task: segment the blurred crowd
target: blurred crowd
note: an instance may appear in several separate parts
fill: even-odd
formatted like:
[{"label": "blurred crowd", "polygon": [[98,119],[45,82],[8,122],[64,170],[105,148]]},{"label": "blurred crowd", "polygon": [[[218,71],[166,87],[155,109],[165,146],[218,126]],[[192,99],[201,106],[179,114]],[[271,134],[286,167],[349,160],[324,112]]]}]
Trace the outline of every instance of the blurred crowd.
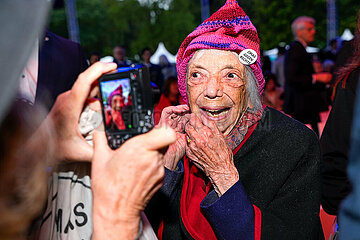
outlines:
[{"label": "blurred crowd", "polygon": [[[142,64],[146,66],[150,73],[150,77],[153,95],[153,102],[157,113],[155,117],[155,123],[157,123],[162,109],[167,106],[176,105],[183,102],[177,90],[176,81],[177,77],[176,64],[170,63],[165,55],[161,55],[159,59],[159,64],[155,64],[150,61],[152,54],[152,50],[146,46],[139,54],[141,59],[140,61],[130,61],[126,55],[126,49],[120,45],[116,45],[113,49],[112,61],[116,63],[119,68],[124,67],[129,67],[133,64]],[[286,55],[292,45],[281,42],[277,47],[277,53],[275,57],[266,55],[266,51],[260,50],[260,58],[262,66],[262,71],[266,81],[265,89],[262,95],[263,104],[277,110],[282,111],[292,116],[305,124],[309,124],[314,131],[319,135],[318,125],[321,121],[326,123],[326,119],[315,116],[295,117],[291,110],[284,110],[284,101],[286,106],[290,104],[285,99],[286,95],[293,96],[289,89],[286,89],[285,63]],[[343,53],[348,46],[351,45],[350,41],[342,40],[338,37],[330,41],[327,48],[314,51],[309,50],[308,56],[312,64],[311,70],[309,69],[308,75],[319,73],[317,76],[325,76],[322,82],[322,86],[318,86],[318,90],[314,92],[311,98],[318,106],[313,114],[322,113],[328,113],[331,108],[333,90],[336,83],[338,70],[345,64],[348,57],[347,53]],[[305,48],[314,41],[316,30],[307,32],[308,36],[301,36],[300,38]],[[90,66],[101,59],[102,57],[98,52],[94,52],[89,55],[88,62]],[[295,113],[295,115],[308,115],[307,110],[303,109]],[[295,30],[293,38],[300,39]],[[306,108],[310,110],[314,106],[307,105]],[[298,101],[295,101],[294,105],[302,104]],[[311,21],[315,24],[315,20],[313,18]],[[292,73],[297,69],[291,69]],[[171,88],[169,82],[173,83]],[[297,108],[296,105],[291,108]]]},{"label": "blurred crowd", "polygon": [[[322,87],[317,93],[321,98],[319,101],[320,106],[319,113],[324,112],[328,112],[331,108],[332,102],[332,98],[331,98],[336,81],[338,79],[336,74],[342,66],[343,67],[347,59],[348,55],[342,53],[346,47],[352,43],[348,41],[337,38],[331,40],[328,47],[324,49],[320,49],[315,52],[311,51],[308,53],[312,63],[313,73],[327,73],[331,74],[331,80],[329,81],[329,75],[326,77],[328,78]],[[284,108],[285,94],[286,88],[285,63],[286,55],[292,45],[281,42],[277,48],[277,55],[275,59],[270,60],[270,57],[262,55],[263,66],[262,70],[266,80],[266,86],[262,96],[264,104],[272,107],[280,111],[285,111]],[[318,122],[322,121],[326,121],[326,119],[318,119]],[[311,122],[301,121],[304,123],[310,123]],[[311,127],[316,129],[312,124]],[[261,54],[265,54],[263,50]]]}]

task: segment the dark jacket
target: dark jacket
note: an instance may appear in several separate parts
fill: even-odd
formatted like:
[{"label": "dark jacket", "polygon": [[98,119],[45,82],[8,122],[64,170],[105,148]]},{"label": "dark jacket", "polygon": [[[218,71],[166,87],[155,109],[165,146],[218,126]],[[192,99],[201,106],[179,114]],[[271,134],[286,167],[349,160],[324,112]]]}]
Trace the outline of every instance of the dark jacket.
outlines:
[{"label": "dark jacket", "polygon": [[353,111],[356,98],[357,87],[360,75],[360,68],[359,68],[350,74],[346,81],[345,89],[342,87],[343,83],[343,80],[337,85],[336,92],[332,108],[321,137],[322,161],[321,169],[322,181],[322,207],[328,214],[337,215],[340,203],[349,193],[351,189],[347,174],[347,168],[349,156],[350,142],[350,135],[353,117]]},{"label": "dark jacket", "polygon": [[[300,123],[273,109],[267,107],[264,111],[263,116],[253,132],[245,143],[234,156],[234,161],[241,180],[233,186],[220,198],[216,197],[211,204],[207,199],[203,200],[202,205],[207,204],[207,208],[202,207],[202,212],[207,218],[218,239],[253,239],[251,235],[243,236],[240,228],[244,228],[241,224],[245,224],[237,206],[244,206],[238,201],[249,201],[261,210],[261,239],[277,240],[302,239],[323,239],[322,231],[319,218],[320,198],[320,175],[319,171],[320,159],[320,148],[317,138],[313,132]],[[149,203],[146,213],[156,232],[159,226],[160,221],[164,220],[163,239],[192,239],[183,224],[180,214],[180,204],[183,173],[180,167],[180,171],[174,172],[166,170],[164,185]],[[229,209],[222,212],[218,209]],[[214,217],[213,212],[220,214]],[[210,192],[214,196],[214,192]]]},{"label": "dark jacket", "polygon": [[[352,128],[351,133],[351,146],[349,156],[348,174],[353,188],[351,192],[348,197],[344,200],[342,204],[339,212],[340,230],[340,239],[353,240],[359,239],[360,219],[360,198],[359,200],[360,192],[360,150],[360,99],[359,94],[356,98],[354,112],[354,119]],[[358,86],[357,92],[360,91]]]},{"label": "dark jacket", "polygon": [[85,56],[79,44],[59,36],[47,30],[41,44],[39,54],[39,65],[37,86],[35,98],[35,105],[41,104],[49,111],[53,105],[58,95],[66,91],[70,90],[75,81],[80,73],[86,70],[88,66]]},{"label": "dark jacket", "polygon": [[312,75],[314,72],[312,62],[312,58],[310,54],[306,52],[306,50],[302,44],[298,41],[295,41],[290,44],[289,50],[285,53],[285,80],[286,78],[284,104],[283,108],[285,113],[292,115],[296,119],[304,123],[310,123],[313,118],[318,115],[320,111],[324,110],[326,104],[321,95],[321,91],[324,89],[324,85],[320,83],[312,84]]}]

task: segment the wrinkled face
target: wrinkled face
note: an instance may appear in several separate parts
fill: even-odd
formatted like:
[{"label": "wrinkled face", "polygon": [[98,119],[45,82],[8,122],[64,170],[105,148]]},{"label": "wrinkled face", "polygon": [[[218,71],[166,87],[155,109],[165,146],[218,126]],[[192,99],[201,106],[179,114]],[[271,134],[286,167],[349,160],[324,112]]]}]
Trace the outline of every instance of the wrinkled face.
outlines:
[{"label": "wrinkled face", "polygon": [[215,122],[220,131],[226,136],[230,132],[237,122],[247,105],[246,101],[245,82],[244,76],[246,76],[245,72],[245,68],[239,61],[237,56],[233,53],[229,51],[215,50],[203,50],[195,53],[188,66],[187,79],[187,89],[189,104],[192,112],[196,114],[201,119],[202,116]]},{"label": "wrinkled face", "polygon": [[316,32],[314,24],[313,24],[309,22],[304,22],[304,27],[300,29],[297,30],[297,32],[298,38],[302,40],[308,44],[314,41],[315,34]]},{"label": "wrinkled face", "polygon": [[121,109],[124,105],[124,100],[123,96],[117,95],[116,95],[112,97],[111,104],[111,108],[115,111],[120,111]]}]

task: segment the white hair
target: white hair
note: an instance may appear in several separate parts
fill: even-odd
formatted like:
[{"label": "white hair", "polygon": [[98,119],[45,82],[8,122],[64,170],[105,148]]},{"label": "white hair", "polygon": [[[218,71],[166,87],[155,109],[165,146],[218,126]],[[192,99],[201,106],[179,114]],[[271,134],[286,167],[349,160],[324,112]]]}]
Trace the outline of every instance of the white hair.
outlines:
[{"label": "white hair", "polygon": [[291,29],[294,37],[296,37],[297,33],[297,30],[306,28],[305,27],[305,23],[307,22],[309,22],[314,25],[315,25],[316,22],[314,18],[307,16],[300,16],[293,21],[291,25]]},{"label": "white hair", "polygon": [[262,109],[262,105],[261,98],[259,92],[259,87],[258,82],[250,66],[246,66],[247,78],[246,92],[248,101],[252,106],[255,110],[260,110]]},{"label": "white hair", "polygon": [[[260,110],[262,109],[262,105],[260,95],[259,93],[258,82],[250,66],[245,66],[245,68],[246,74],[244,74],[246,91],[245,91],[248,104],[247,108],[248,107],[254,108],[256,110]],[[186,80],[187,82],[189,71],[189,66],[191,62],[198,59],[203,55],[206,50],[216,50],[218,49],[201,49],[195,52],[195,53],[189,61],[186,72]],[[236,56],[238,60],[240,55],[235,52],[231,51],[235,56]],[[217,50],[219,51],[223,51],[224,50]]]}]

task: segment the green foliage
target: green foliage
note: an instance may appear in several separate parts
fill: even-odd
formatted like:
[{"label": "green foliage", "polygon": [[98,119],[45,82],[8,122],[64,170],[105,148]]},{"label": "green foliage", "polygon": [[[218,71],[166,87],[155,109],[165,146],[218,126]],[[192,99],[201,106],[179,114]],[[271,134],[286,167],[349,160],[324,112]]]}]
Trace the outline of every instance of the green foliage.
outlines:
[{"label": "green foliage", "polygon": [[191,10],[193,4],[190,3],[193,1],[174,0],[170,6],[169,10],[163,13],[159,18],[157,25],[160,26],[159,30],[156,35],[159,41],[163,41],[168,50],[174,54],[176,53],[182,42],[189,33],[193,31],[198,24],[201,22],[200,12],[196,20],[195,15]]},{"label": "green foliage", "polygon": [[107,16],[106,13],[106,9],[101,3],[103,2],[100,0],[94,0],[90,1],[86,0],[78,0],[77,3],[79,28],[80,30],[80,37],[82,46],[85,52],[90,53],[94,51],[98,52],[108,47],[104,44],[108,41],[104,40],[110,37],[106,35],[102,35],[104,30],[106,27]]},{"label": "green foliage", "polygon": [[48,28],[52,31],[65,38],[68,38],[68,32],[67,30],[65,9],[56,9],[58,10],[53,10],[50,15],[50,20]]},{"label": "green foliage", "polygon": [[[169,51],[175,54],[185,37],[197,26],[201,23],[201,17],[200,0],[160,0],[156,1],[142,0],[140,4],[138,0],[76,0],[81,44],[87,55],[94,51],[98,51],[103,55],[112,55],[112,48],[116,45],[123,45],[127,50],[128,58],[134,58],[145,46],[155,50],[159,42],[163,42]],[[277,46],[279,42],[290,43],[293,39],[290,25],[295,18],[302,15],[313,16],[317,22],[316,27],[317,31],[316,40],[312,45],[320,47],[326,47],[326,0],[238,0],[239,4],[251,19],[258,30],[262,49],[269,49]],[[337,0],[339,23],[339,36],[348,27],[354,32],[357,13],[360,8],[360,0]],[[65,9],[58,9],[51,13],[49,26],[50,30],[64,37],[68,38]],[[214,12],[222,6],[226,0],[210,0],[210,13]],[[163,6],[169,3],[169,7],[166,11]]]},{"label": "green foliage", "polygon": [[342,34],[345,29],[348,28],[354,33],[356,28],[357,22],[357,16],[359,16],[360,12],[360,1],[356,0],[341,0],[337,1],[338,10],[339,22],[339,35]]}]

